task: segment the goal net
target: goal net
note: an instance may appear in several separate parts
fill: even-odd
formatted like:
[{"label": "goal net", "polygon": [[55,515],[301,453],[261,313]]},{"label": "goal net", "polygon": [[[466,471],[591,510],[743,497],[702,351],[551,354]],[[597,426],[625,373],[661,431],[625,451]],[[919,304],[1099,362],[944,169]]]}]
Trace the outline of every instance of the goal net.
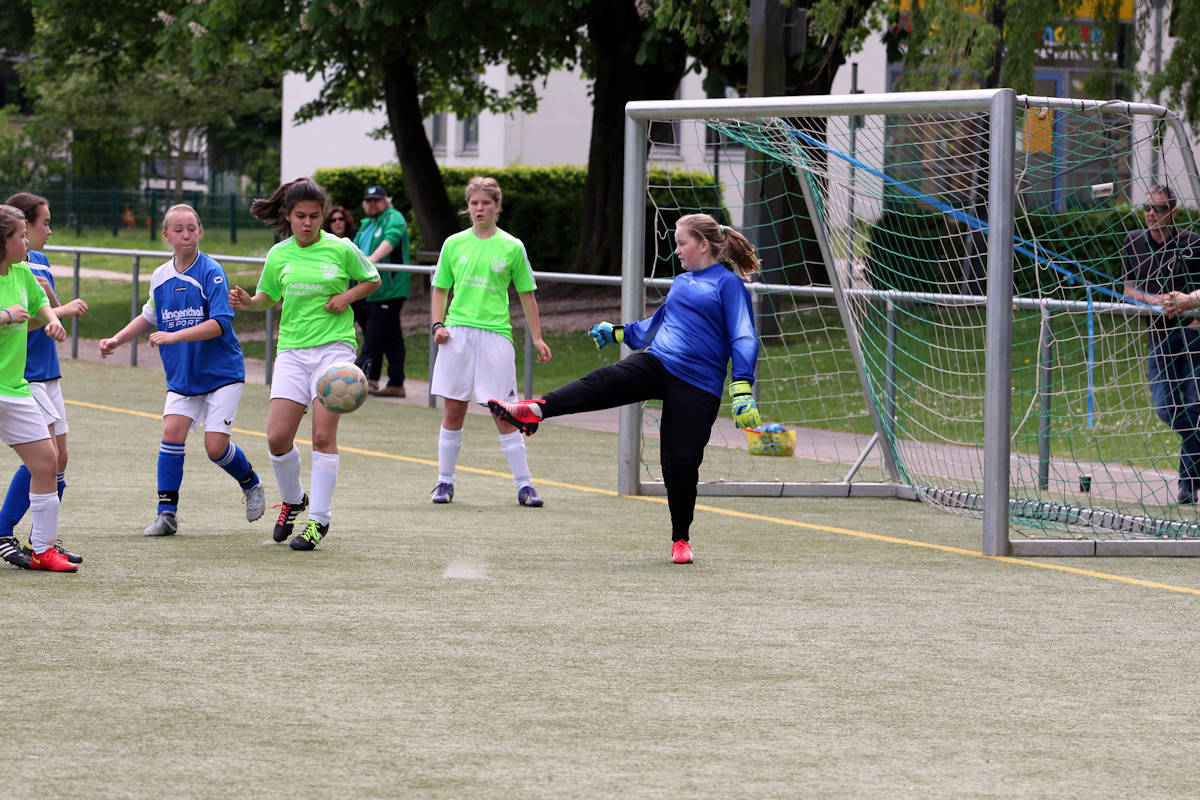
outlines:
[{"label": "goal net", "polygon": [[[679,265],[672,255],[674,223],[683,214],[704,210],[755,241],[764,265],[762,280],[752,285],[761,342],[756,391],[767,431],[742,433],[722,414],[714,426],[701,474],[701,494],[888,496],[917,499],[948,512],[984,519],[984,551],[998,553],[1200,552],[1200,517],[1194,504],[1178,504],[1181,437],[1166,421],[1173,413],[1152,401],[1147,372],[1147,324],[1162,308],[1125,297],[1124,246],[1148,225],[1142,210],[1151,187],[1166,184],[1175,196],[1177,228],[1190,230],[1199,191],[1189,143],[1177,118],[1163,108],[1141,104],[1036,98],[992,91],[630,104],[626,136],[625,318],[646,317],[660,301]],[[662,493],[655,428],[659,409],[651,402],[622,426],[622,491]],[[695,170],[711,174],[716,191],[696,191]]]}]

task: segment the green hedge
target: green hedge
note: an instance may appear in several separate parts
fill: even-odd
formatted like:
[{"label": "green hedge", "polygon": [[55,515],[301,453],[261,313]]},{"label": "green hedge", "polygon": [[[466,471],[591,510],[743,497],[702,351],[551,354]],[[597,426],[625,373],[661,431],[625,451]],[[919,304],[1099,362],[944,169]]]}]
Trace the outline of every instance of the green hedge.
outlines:
[{"label": "green hedge", "polygon": [[[453,206],[465,210],[464,188],[472,177],[482,174],[497,178],[504,195],[502,227],[522,239],[536,270],[563,271],[570,267],[578,246],[582,213],[585,206],[586,167],[573,166],[532,167],[513,166],[504,169],[443,167],[441,171],[448,196]],[[312,177],[329,193],[333,202],[351,209],[361,216],[361,198],[368,185],[383,185],[392,198],[393,205],[406,216],[413,238],[412,250],[437,250],[441,243],[426,244],[416,223],[399,166],[369,167],[321,168]],[[656,188],[652,190],[653,201],[661,208],[681,209],[659,213],[659,218],[671,226],[679,214],[702,210],[726,219],[719,193],[708,173],[658,169],[651,171],[650,184]],[[648,242],[648,258],[662,257],[664,243]],[[613,225],[613,236],[620,237],[620,222]],[[653,222],[653,207],[648,201],[648,222]],[[470,226],[465,213],[461,220],[462,229]],[[665,252],[669,255],[674,246],[672,241]]]}]

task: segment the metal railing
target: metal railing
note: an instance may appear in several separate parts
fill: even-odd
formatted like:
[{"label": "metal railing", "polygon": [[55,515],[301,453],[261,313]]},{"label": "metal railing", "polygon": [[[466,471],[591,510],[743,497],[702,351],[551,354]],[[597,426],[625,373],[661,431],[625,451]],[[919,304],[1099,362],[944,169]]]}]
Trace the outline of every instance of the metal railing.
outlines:
[{"label": "metal railing", "polygon": [[[78,298],[83,256],[125,257],[130,259],[130,319],[140,315],[145,297],[139,288],[142,277],[141,263],[143,259],[151,260],[155,267],[170,259],[170,252],[161,250],[122,249],[49,245],[44,248],[49,253],[71,254],[72,258],[73,296]],[[620,287],[622,279],[618,276],[602,276],[534,271],[534,278],[540,283],[559,283],[581,285]],[[265,382],[270,385],[275,357],[275,343],[276,305],[265,310]],[[526,325],[524,335],[524,357],[523,396],[528,398],[533,396],[533,368],[535,357],[532,337]],[[426,276],[430,281],[435,270],[433,266],[409,264],[381,264],[377,267],[384,272],[401,272]],[[212,258],[223,264],[251,264],[262,268],[266,258],[212,254]],[[71,318],[71,359],[78,359],[78,318]],[[138,366],[138,339],[129,342],[129,365]],[[432,376],[437,350],[430,332],[428,374]],[[647,279],[647,285],[654,285],[664,289],[670,286],[670,279]],[[430,394],[426,401],[431,408],[436,405],[435,398]]]}]

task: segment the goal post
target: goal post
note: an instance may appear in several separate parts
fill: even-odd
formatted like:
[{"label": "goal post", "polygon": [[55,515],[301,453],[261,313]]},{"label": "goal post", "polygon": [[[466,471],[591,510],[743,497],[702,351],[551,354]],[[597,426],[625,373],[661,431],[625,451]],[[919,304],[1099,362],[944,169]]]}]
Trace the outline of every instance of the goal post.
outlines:
[{"label": "goal post", "polygon": [[[764,419],[784,429],[764,458],[722,414],[714,426],[698,489],[701,495],[878,497],[914,499],[982,521],[985,555],[1200,554],[1200,518],[1195,510],[1161,502],[1173,480],[1180,439],[1158,420],[1146,387],[1143,320],[1162,310],[1128,302],[1121,294],[1121,242],[1139,224],[1137,205],[1151,183],[1170,182],[1184,207],[1195,208],[1200,182],[1182,123],[1165,108],[1144,104],[1033,98],[1002,89],[842,96],[632,102],[625,109],[622,319],[644,319],[662,299],[677,266],[672,259],[674,220],[702,210],[741,230],[758,245],[765,275],[751,285],[763,348],[755,388]],[[659,410],[653,403],[621,409],[618,490],[623,494],[663,494],[653,430]]]}]

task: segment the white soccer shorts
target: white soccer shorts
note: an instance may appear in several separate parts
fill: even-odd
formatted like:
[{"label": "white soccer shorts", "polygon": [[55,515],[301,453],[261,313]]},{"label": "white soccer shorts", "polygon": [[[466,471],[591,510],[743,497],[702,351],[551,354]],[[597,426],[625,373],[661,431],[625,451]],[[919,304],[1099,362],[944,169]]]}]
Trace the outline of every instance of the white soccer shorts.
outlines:
[{"label": "white soccer shorts", "polygon": [[432,394],[449,399],[485,403],[491,398],[516,401],[515,351],[511,340],[502,334],[480,328],[465,326],[448,326],[449,342],[439,345],[430,390]]},{"label": "white soccer shorts", "polygon": [[43,440],[51,437],[39,405],[32,397],[13,397],[5,396],[0,398],[0,437],[6,445],[13,446]]},{"label": "white soccer shorts", "polygon": [[68,434],[69,430],[66,419],[65,406],[61,386],[61,378],[47,381],[30,381],[30,388],[34,398],[40,409],[46,425],[53,428],[53,432],[55,436]]},{"label": "white soccer shorts", "polygon": [[192,419],[191,429],[193,430],[202,423],[206,432],[230,434],[236,417],[244,384],[239,382],[226,385],[206,394],[187,396],[168,391],[162,416],[179,415]]},{"label": "white soccer shorts", "polygon": [[356,356],[354,348],[345,342],[336,342],[313,347],[291,349],[280,351],[274,363],[270,399],[287,399],[308,407],[317,398],[317,382],[325,370],[337,363],[354,363]]}]

